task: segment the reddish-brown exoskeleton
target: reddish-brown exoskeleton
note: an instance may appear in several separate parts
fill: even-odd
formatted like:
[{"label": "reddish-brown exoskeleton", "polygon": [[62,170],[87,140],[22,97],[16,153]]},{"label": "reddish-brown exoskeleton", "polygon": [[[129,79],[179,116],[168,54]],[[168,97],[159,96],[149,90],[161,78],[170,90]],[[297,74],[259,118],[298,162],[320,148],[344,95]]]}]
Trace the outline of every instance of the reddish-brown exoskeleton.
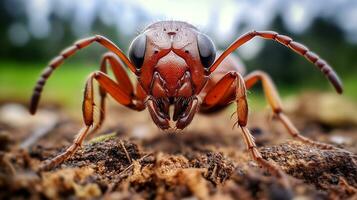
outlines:
[{"label": "reddish-brown exoskeleton", "polygon": [[[248,110],[246,91],[259,81],[261,81],[268,101],[275,115],[282,123],[293,137],[310,144],[325,148],[334,148],[326,144],[315,142],[299,134],[299,132],[283,112],[280,98],[272,81],[268,75],[261,71],[255,71],[243,77],[242,68],[236,65],[229,65],[222,62],[229,54],[256,36],[276,41],[295,51],[317,66],[325,75],[335,88],[338,93],[342,93],[342,84],[334,71],[327,63],[301,44],[294,41],[289,37],[270,31],[251,31],[241,36],[235,41],[216,59],[216,49],[210,38],[188,23],[176,21],[160,21],[149,26],[132,41],[129,51],[129,58],[112,42],[106,38],[99,35],[83,39],[61,52],[59,56],[53,59],[42,73],[34,90],[30,107],[30,113],[35,114],[41,92],[46,81],[53,71],[66,59],[74,54],[79,50],[96,42],[108,49],[109,53],[103,55],[100,70],[91,74],[86,82],[83,103],[83,116],[85,125],[75,139],[72,145],[63,153],[44,163],[44,168],[49,169],[61,163],[73,154],[81,145],[88,133],[96,131],[104,119],[105,98],[107,93],[113,97],[117,102],[134,110],[141,111],[147,108],[155,124],[161,129],[168,129],[172,121],[176,123],[174,128],[182,129],[188,126],[197,112],[207,113],[220,110],[234,101],[237,105],[238,126],[242,129],[242,134],[248,149],[256,161],[261,165],[274,172],[278,173],[279,169],[262,158],[255,144],[254,139],[247,128]],[[93,90],[93,79],[99,83],[100,91],[100,121],[94,125],[93,120],[94,101]],[[137,84],[133,84],[127,75],[125,65],[137,76]],[[107,66],[108,62],[112,70],[116,80],[112,80],[107,74]],[[170,118],[170,106],[175,108]]]}]

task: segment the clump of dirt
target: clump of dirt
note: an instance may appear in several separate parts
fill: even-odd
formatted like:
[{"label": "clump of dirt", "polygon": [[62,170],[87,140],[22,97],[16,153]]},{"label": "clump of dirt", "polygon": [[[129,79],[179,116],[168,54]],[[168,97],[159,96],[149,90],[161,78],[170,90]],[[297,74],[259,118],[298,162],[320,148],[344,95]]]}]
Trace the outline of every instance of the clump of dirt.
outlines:
[{"label": "clump of dirt", "polygon": [[193,161],[193,167],[200,168],[204,168],[208,170],[205,174],[205,178],[209,180],[215,184],[216,185],[222,183],[229,178],[232,174],[234,170],[234,166],[233,162],[224,157],[223,153],[208,152],[206,155],[203,155]]},{"label": "clump of dirt", "polygon": [[[147,152],[147,148],[142,148],[132,141],[124,141],[116,137],[101,141],[87,144],[70,159],[52,171],[36,173],[34,169],[40,163],[38,159],[25,152],[19,153],[6,153],[8,163],[3,163],[7,160],[2,157],[1,185],[2,193],[1,198],[17,197],[22,198],[34,197],[55,199],[60,198],[92,198],[105,197],[111,199],[135,197],[139,199],[170,199],[185,198],[194,196],[200,199],[220,199],[224,197],[230,199],[258,199],[262,198],[281,199],[289,199],[295,196],[323,197],[327,198],[334,196],[347,198],[356,195],[356,165],[352,155],[343,151],[328,151],[306,146],[297,142],[290,142],[275,146],[262,148],[261,152],[265,159],[274,160],[281,166],[283,170],[301,181],[290,178],[294,190],[280,186],[278,179],[272,176],[268,176],[264,170],[252,163],[241,162],[228,157],[221,152],[212,152],[207,149],[198,151],[191,149],[182,154],[170,154],[163,152]],[[306,185],[311,183],[317,188]],[[185,153],[191,156],[186,158]]]},{"label": "clump of dirt", "polygon": [[[41,162],[57,155],[68,147],[74,134],[79,126],[77,122],[58,117],[61,125],[54,126],[35,143],[30,143],[27,148],[22,148],[23,140],[28,141],[25,136],[24,131],[25,126],[20,129],[10,126],[1,126],[0,139],[0,199],[99,199],[182,199],[186,198],[211,199],[289,199],[297,198],[310,199],[352,199],[357,198],[357,175],[356,154],[343,150],[324,150],[294,141],[277,140],[278,136],[268,129],[256,127],[251,128],[258,144],[263,145],[260,149],[264,159],[274,162],[287,174],[290,187],[283,186],[280,179],[269,174],[264,168],[260,168],[250,157],[239,134],[239,130],[224,129],[196,130],[185,130],[183,134],[175,133],[161,133],[151,129],[149,137],[131,137],[134,132],[142,131],[134,129],[145,125],[136,122],[133,130],[128,126],[116,124],[103,130],[120,129],[113,133],[101,135],[89,140],[68,160],[50,171],[38,171]],[[325,134],[317,129],[313,129],[314,134],[319,141],[331,141],[335,133]],[[349,129],[344,137],[353,132]],[[118,116],[122,113],[111,110]],[[312,134],[307,130],[306,135]],[[355,149],[352,145],[347,147]],[[343,147],[343,142],[338,145]]]},{"label": "clump of dirt", "polygon": [[326,190],[339,191],[340,194],[344,193],[347,195],[357,193],[357,169],[356,160],[357,156],[344,150],[322,150],[312,146],[307,146],[298,142],[290,142],[281,145],[270,147],[265,147],[261,149],[262,156],[266,159],[271,159],[279,164],[285,172],[299,179],[303,179],[307,183],[312,183],[319,189]]}]

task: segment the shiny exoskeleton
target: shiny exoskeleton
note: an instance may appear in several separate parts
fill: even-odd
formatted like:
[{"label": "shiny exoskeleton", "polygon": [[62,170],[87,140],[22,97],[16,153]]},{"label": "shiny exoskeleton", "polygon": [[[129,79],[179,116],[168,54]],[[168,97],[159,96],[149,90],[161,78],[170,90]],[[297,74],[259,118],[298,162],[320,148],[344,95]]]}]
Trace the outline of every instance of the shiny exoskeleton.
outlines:
[{"label": "shiny exoskeleton", "polygon": [[[222,109],[234,101],[237,105],[237,124],[241,129],[247,147],[256,161],[274,173],[281,175],[279,168],[262,158],[255,144],[254,139],[246,127],[248,118],[248,105],[245,91],[261,80],[267,100],[276,116],[283,124],[292,136],[306,143],[324,148],[334,148],[333,146],[313,141],[299,134],[299,132],[284,113],[278,93],[270,77],[262,71],[256,71],[244,76],[244,69],[235,62],[233,58],[226,57],[241,46],[256,36],[278,42],[293,50],[307,59],[320,69],[332,84],[338,93],[342,93],[342,85],[337,75],[329,65],[306,47],[294,41],[290,37],[270,31],[251,31],[241,36],[235,41],[216,59],[216,50],[214,44],[210,38],[195,27],[185,22],[173,21],[161,21],[153,24],[144,29],[133,41],[129,49],[129,58],[112,42],[106,38],[99,35],[83,39],[61,52],[59,56],[52,60],[42,74],[35,87],[29,111],[34,114],[36,110],[41,92],[47,79],[56,68],[66,59],[74,54],[79,50],[86,47],[95,42],[110,50],[102,58],[100,70],[91,74],[86,82],[83,103],[83,116],[85,125],[75,139],[72,145],[63,153],[52,159],[45,162],[42,168],[49,169],[69,158],[80,146],[88,133],[96,131],[101,125],[104,119],[105,98],[108,93],[120,104],[135,110],[141,111],[147,108],[155,124],[162,129],[174,128],[182,129],[188,126],[197,112],[210,113]],[[100,122],[93,125],[94,98],[93,93],[93,80],[98,81],[100,88]],[[126,67],[137,76],[137,83],[133,85],[127,74]],[[107,74],[107,67],[108,63],[113,72],[115,80],[111,79]],[[173,113],[170,113],[170,106],[174,106]]]}]

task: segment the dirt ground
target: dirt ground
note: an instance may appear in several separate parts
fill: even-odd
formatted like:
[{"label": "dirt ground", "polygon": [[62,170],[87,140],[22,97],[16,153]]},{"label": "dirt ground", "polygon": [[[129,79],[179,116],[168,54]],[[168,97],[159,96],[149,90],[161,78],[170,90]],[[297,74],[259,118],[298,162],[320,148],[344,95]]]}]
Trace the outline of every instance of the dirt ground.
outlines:
[{"label": "dirt ground", "polygon": [[197,116],[189,127],[183,131],[163,132],[154,126],[147,111],[138,113],[110,103],[106,122],[98,134],[89,137],[79,151],[61,165],[51,171],[38,171],[39,163],[65,150],[70,144],[82,124],[79,113],[80,107],[76,110],[67,110],[55,103],[46,102],[35,116],[30,116],[23,103],[1,102],[0,107],[0,199],[220,199],[357,199],[357,133],[356,104],[343,98],[328,94],[313,95],[315,101],[311,101],[311,92],[289,100],[285,102],[288,113],[303,135],[318,141],[333,144],[342,150],[323,150],[292,140],[278,121],[271,117],[269,109],[261,111],[251,111],[249,127],[265,160],[274,161],[287,175],[290,187],[284,187],[279,179],[269,174],[264,168],[260,168],[251,158],[245,148],[239,129],[232,127],[236,118],[230,118],[234,108],[230,108],[216,115],[208,116]]}]

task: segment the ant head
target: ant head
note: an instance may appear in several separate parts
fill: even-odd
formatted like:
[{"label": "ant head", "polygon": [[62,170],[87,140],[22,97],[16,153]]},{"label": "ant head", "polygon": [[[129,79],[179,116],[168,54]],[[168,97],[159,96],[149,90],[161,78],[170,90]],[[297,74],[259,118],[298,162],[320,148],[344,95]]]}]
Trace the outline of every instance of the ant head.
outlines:
[{"label": "ant head", "polygon": [[187,80],[187,75],[192,83],[192,90],[184,95],[198,93],[205,83],[205,72],[207,72],[215,59],[216,51],[215,47],[211,39],[206,35],[202,33],[195,27],[185,22],[173,21],[165,21],[155,23],[149,26],[139,35],[132,42],[129,49],[129,58],[137,69],[139,81],[148,93],[152,92],[151,84],[155,76],[159,76],[163,87],[168,96],[180,96],[179,91],[183,83],[183,79]]}]

